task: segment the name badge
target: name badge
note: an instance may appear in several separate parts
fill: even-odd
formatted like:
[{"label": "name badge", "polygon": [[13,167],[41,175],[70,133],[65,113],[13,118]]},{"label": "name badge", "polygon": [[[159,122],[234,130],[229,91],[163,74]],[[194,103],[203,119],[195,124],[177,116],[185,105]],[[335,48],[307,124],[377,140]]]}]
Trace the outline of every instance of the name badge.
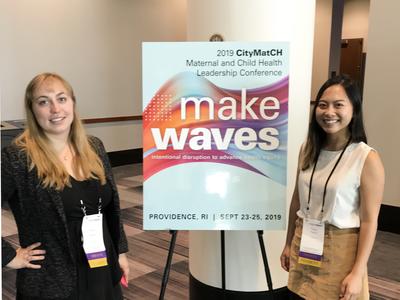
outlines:
[{"label": "name badge", "polygon": [[83,246],[90,268],[102,267],[108,265],[107,260],[107,255],[104,243],[103,234],[103,218],[101,213],[98,214],[90,215],[83,217],[82,228],[82,232]]},{"label": "name badge", "polygon": [[322,256],[323,254],[324,237],[325,227],[325,223],[318,220],[303,218],[303,225],[301,241],[300,246],[299,258],[298,262],[301,264],[314,266],[317,267],[321,267]]}]

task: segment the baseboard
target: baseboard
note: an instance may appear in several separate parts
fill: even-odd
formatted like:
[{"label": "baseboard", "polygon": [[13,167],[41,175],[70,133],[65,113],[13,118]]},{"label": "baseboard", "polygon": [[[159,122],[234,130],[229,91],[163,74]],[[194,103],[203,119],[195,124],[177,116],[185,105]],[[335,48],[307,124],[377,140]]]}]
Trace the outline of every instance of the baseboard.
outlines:
[{"label": "baseboard", "polygon": [[136,148],[138,149],[134,149],[124,150],[118,151],[108,152],[108,156],[112,167],[115,167],[129,164],[142,163],[143,159],[143,154],[142,148]]},{"label": "baseboard", "polygon": [[383,204],[381,207],[379,216],[378,221],[378,230],[379,230],[400,234],[400,207],[388,205]]}]

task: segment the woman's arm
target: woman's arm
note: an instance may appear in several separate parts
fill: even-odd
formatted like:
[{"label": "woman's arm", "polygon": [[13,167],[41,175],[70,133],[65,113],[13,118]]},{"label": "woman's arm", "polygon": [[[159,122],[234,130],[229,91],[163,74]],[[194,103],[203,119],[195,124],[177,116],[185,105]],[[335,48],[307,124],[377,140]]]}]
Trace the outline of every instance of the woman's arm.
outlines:
[{"label": "woman's arm", "polygon": [[[290,249],[295,230],[295,222],[297,218],[296,214],[300,207],[300,203],[298,191],[298,185],[299,167],[297,170],[295,186],[292,197],[290,207],[289,214],[289,218],[287,232],[285,245],[280,258],[281,262],[281,265],[284,270],[289,271],[290,257]],[[299,165],[300,163],[300,154],[299,153]],[[301,149],[300,152],[301,154]]]},{"label": "woman's arm", "polygon": [[[285,245],[280,258],[281,260],[281,265],[284,270],[289,271],[290,253],[290,249],[295,230],[295,222],[297,217],[296,213],[299,209],[300,207],[298,191],[297,182],[298,181],[296,178],[296,182],[294,191],[292,196],[290,208],[289,213],[289,220],[288,225]],[[297,176],[298,178],[298,174],[297,172]]]},{"label": "woman's arm", "polygon": [[360,192],[360,229],[357,253],[354,265],[350,274],[345,279],[342,284],[341,291],[344,299],[350,299],[350,297],[360,292],[362,287],[362,277],[366,274],[367,264],[374,242],[377,229],[377,223],[380,206],[383,198],[384,184],[384,168],[378,153],[374,151],[370,151],[365,162],[361,175]]},{"label": "woman's arm", "polygon": [[[8,148],[4,148],[1,152],[1,202],[3,203],[9,201],[12,197],[15,192],[16,188],[15,181],[14,177],[11,172],[11,159],[8,153]],[[7,241],[2,238],[2,266],[6,266],[9,262],[15,258],[16,254],[16,250]]]},{"label": "woman's arm", "polygon": [[[39,261],[45,259],[45,250],[35,249],[40,246],[40,243],[35,243],[25,248],[14,249],[6,240],[2,238],[2,267],[6,266],[13,269],[28,268],[39,269],[40,265],[30,263],[33,261]],[[1,199],[2,203],[5,202],[15,201],[17,196],[17,186],[15,181],[17,177],[13,171],[14,169],[12,163],[17,165],[18,160],[14,153],[20,150],[10,147],[2,149],[1,157]]]},{"label": "woman's arm", "polygon": [[290,207],[288,227],[286,239],[286,245],[290,246],[294,235],[295,229],[295,222],[297,218],[297,212],[300,208],[299,196],[298,191],[297,182],[297,178],[296,180],[296,186],[293,193]]}]

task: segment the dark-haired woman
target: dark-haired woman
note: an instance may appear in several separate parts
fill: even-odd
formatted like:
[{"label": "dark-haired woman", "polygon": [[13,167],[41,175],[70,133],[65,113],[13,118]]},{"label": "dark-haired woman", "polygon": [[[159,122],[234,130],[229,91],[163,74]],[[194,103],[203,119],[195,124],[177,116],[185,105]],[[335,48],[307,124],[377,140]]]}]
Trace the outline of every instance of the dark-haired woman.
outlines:
[{"label": "dark-haired woman", "polygon": [[383,195],[384,183],[384,169],[378,153],[368,145],[363,125],[361,96],[357,86],[348,76],[340,75],[328,80],[319,91],[312,114],[307,140],[300,152],[297,180],[291,203],[286,243],[281,256],[281,265],[289,274],[288,288],[293,294],[293,299],[369,299],[367,269],[367,262],[376,236],[378,214]]}]

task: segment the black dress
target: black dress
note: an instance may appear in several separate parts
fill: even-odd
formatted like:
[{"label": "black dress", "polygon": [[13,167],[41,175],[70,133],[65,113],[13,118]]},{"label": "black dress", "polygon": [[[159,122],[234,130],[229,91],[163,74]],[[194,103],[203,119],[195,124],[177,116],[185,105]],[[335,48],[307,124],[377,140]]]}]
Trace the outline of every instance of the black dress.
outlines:
[{"label": "black dress", "polygon": [[[122,275],[118,262],[118,256],[114,248],[107,224],[104,214],[105,214],[109,205],[112,206],[112,190],[109,184],[101,185],[98,180],[92,180],[78,181],[71,177],[71,187],[65,187],[61,195],[64,206],[73,253],[77,269],[77,287],[68,299],[73,300],[80,299],[95,300],[110,300],[123,299],[121,289],[119,282]],[[84,251],[81,239],[82,233],[81,228],[83,216],[84,216],[80,202],[82,200],[86,209],[86,215],[98,214],[99,198],[101,198],[101,211],[103,214],[103,236],[107,254],[108,265],[102,267],[90,268]]]}]

